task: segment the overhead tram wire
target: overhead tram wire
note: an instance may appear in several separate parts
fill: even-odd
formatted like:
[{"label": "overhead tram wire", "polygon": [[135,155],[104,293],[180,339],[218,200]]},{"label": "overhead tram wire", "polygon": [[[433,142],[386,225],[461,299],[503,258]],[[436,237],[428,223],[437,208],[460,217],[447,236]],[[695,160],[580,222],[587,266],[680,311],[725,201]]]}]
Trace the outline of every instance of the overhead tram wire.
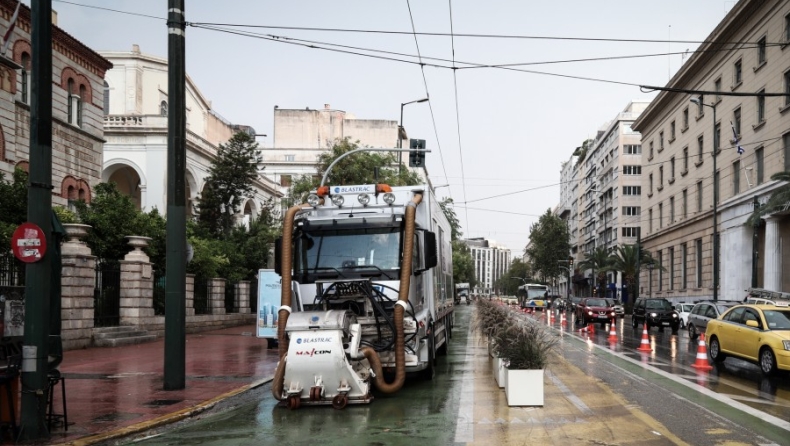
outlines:
[{"label": "overhead tram wire", "polygon": [[[416,30],[410,5],[409,0],[406,1],[409,13],[411,25],[412,26],[416,49],[418,54],[419,62],[426,95],[426,97],[430,99],[430,95],[424,69],[425,65],[422,60],[421,52],[417,38]],[[428,104],[438,150],[440,155],[440,160],[445,178],[447,181],[447,173],[443,157],[443,153],[441,148],[441,144],[439,139],[435,116],[432,103],[429,99]],[[452,200],[451,188],[448,192]]]},{"label": "overhead tram wire", "polygon": [[[461,171],[462,189],[465,201],[467,198],[465,171],[462,146],[460,117],[458,91],[457,76],[457,70],[455,62],[455,52],[453,32],[452,0],[448,0],[449,12],[449,18],[451,34],[451,45],[453,69],[453,79],[456,119],[456,120],[459,156]],[[464,209],[467,230],[471,230],[469,226],[468,210]]]}]

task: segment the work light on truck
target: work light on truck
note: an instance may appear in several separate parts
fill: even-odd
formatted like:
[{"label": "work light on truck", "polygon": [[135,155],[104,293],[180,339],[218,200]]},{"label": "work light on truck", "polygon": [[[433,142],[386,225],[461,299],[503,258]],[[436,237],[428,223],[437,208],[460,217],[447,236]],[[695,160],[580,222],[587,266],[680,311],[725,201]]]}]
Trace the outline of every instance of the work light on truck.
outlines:
[{"label": "work light on truck", "polygon": [[370,199],[370,196],[367,194],[362,193],[364,194],[358,194],[358,200],[361,205],[365,206],[369,203]]},{"label": "work light on truck", "polygon": [[338,207],[342,207],[342,206],[344,203],[344,197],[341,195],[333,195],[331,199],[332,199],[333,204],[337,206]]},{"label": "work light on truck", "polygon": [[318,195],[314,194],[309,194],[307,198],[307,202],[310,206],[317,207],[320,203],[320,198]]},{"label": "work light on truck", "polygon": [[386,204],[391,205],[394,203],[396,198],[394,194],[392,193],[385,193],[383,196],[383,200],[384,200]]}]

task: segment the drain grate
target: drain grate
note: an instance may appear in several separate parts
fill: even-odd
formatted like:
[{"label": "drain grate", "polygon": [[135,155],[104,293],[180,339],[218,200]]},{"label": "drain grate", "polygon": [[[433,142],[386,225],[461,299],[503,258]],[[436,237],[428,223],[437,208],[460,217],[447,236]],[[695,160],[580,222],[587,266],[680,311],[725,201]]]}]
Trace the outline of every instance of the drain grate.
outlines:
[{"label": "drain grate", "polygon": [[167,406],[178,403],[182,402],[184,400],[176,399],[157,399],[159,400],[154,400],[144,403],[143,402],[143,406],[152,407],[156,407]]}]

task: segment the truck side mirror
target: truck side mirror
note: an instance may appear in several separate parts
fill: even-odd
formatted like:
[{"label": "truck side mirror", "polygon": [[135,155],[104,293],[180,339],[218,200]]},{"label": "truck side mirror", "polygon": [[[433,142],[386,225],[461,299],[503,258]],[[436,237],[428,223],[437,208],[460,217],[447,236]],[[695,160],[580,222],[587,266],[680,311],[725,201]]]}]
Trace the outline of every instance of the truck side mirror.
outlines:
[{"label": "truck side mirror", "polygon": [[428,231],[424,231],[424,267],[426,270],[437,266],[438,262],[438,257],[437,242],[435,233]]},{"label": "truck side mirror", "polygon": [[282,263],[281,259],[282,249],[282,238],[278,236],[274,243],[274,269],[275,273],[281,275],[282,269]]}]

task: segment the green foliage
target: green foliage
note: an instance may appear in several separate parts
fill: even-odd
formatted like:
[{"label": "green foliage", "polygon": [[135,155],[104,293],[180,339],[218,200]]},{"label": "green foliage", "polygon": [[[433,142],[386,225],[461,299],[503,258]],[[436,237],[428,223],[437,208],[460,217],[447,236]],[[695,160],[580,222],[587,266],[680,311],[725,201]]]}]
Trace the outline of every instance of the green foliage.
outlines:
[{"label": "green foliage", "polygon": [[262,162],[258,145],[255,141],[253,136],[245,132],[238,132],[225,144],[221,144],[209,170],[209,175],[206,179],[206,185],[198,201],[198,222],[208,233],[216,236],[229,234],[233,228],[234,223],[233,216],[239,212],[242,202],[247,198],[253,198],[253,183],[257,176],[258,164]]},{"label": "green foliage", "polygon": [[786,211],[790,204],[790,171],[782,171],[771,176],[771,180],[778,181],[782,181],[786,183],[773,191],[767,202],[754,212],[750,217],[745,224],[752,226],[760,223],[762,217],[778,212]]},{"label": "green foliage", "polygon": [[188,237],[188,242],[192,245],[194,252],[192,260],[187,266],[187,272],[206,278],[222,277],[222,271],[226,270],[230,263],[227,253],[230,249],[228,242],[216,239],[205,239],[197,237]]},{"label": "green foliage", "polygon": [[[333,167],[327,178],[327,185],[354,185],[384,183],[393,186],[413,185],[420,184],[421,180],[418,174],[407,168],[399,169],[397,163],[397,157],[396,153],[380,152],[367,152],[363,151],[345,157]],[[359,148],[358,142],[353,143],[347,138],[336,140],[332,147],[326,152],[319,155],[316,166],[317,176],[304,176],[296,178],[289,189],[288,194],[291,204],[304,202],[308,193],[318,187],[321,179],[329,167],[337,158],[346,153]],[[378,178],[374,173],[378,168]]]},{"label": "green foliage", "polygon": [[63,206],[54,206],[53,210],[57,216],[60,222],[64,224],[73,223],[79,223],[79,219],[76,213]]},{"label": "green foliage", "polygon": [[498,332],[497,336],[498,354],[507,364],[507,368],[513,370],[537,370],[544,369],[548,362],[548,356],[557,344],[557,339],[551,335],[545,327],[534,321],[516,321]]},{"label": "green foliage", "polygon": [[[622,245],[615,248],[610,260],[609,270],[618,271],[622,273],[624,283],[627,287],[629,296],[637,296],[636,282],[636,278],[641,270],[646,268],[648,263],[656,263],[650,253],[645,249],[638,250],[636,245]],[[665,269],[660,265],[656,265],[656,268]]]},{"label": "green foliage", "polygon": [[461,230],[461,226],[453,207],[454,203],[453,199],[449,197],[446,197],[438,203],[441,208],[451,227],[451,240],[455,241],[460,239],[463,234]]},{"label": "green foliage", "polygon": [[587,154],[592,147],[594,143],[594,139],[586,139],[582,144],[582,146],[576,148],[573,154],[574,156],[578,156],[575,166],[577,166],[582,163],[585,159]]},{"label": "green foliage", "polygon": [[518,287],[524,283],[523,279],[529,281],[531,280],[531,273],[530,266],[519,258],[514,258],[507,272],[498,280],[497,285],[501,293],[512,296],[517,294]]},{"label": "green foliage", "polygon": [[11,236],[18,226],[18,225],[27,221],[27,173],[17,168],[14,172],[12,181],[6,181],[2,173],[0,173],[0,249],[7,251],[10,247]]},{"label": "green foliage", "polygon": [[530,245],[526,251],[532,262],[533,274],[540,273],[544,280],[556,278],[563,274],[563,270],[559,266],[559,260],[567,260],[570,250],[569,234],[567,224],[561,219],[553,215],[550,209],[539,218],[538,222],[530,226]]},{"label": "green foliage", "polygon": [[459,240],[454,240],[451,242],[452,248],[453,282],[456,284],[463,283],[469,283],[471,288],[475,287],[477,283],[474,271],[474,263],[471,255],[471,251],[466,244]]},{"label": "green foliage", "polygon": [[594,274],[597,274],[596,278],[596,282],[598,285],[598,295],[603,295],[603,285],[606,280],[606,272],[609,271],[612,264],[613,259],[607,249],[601,246],[595,249],[590,253],[586,254],[584,259],[578,263],[578,269],[582,271],[589,269],[593,271]]}]

